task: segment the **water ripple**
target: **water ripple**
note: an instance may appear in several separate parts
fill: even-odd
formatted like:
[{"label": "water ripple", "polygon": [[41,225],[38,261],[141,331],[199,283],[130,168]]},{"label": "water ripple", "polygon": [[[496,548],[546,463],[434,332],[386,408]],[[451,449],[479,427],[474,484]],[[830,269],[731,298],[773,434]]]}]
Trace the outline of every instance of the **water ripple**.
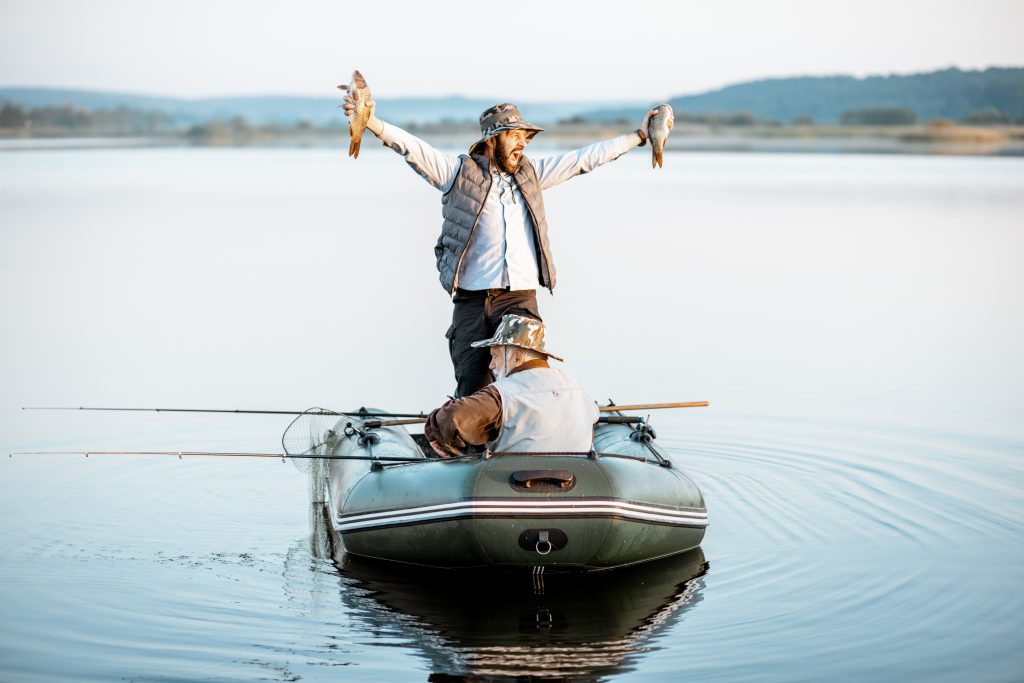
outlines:
[{"label": "water ripple", "polygon": [[741,519],[743,537],[783,545],[852,537],[879,539],[895,537],[925,545],[949,539],[951,533],[963,538],[998,538],[1022,532],[1023,507],[1014,482],[1024,481],[1024,447],[1016,443],[1017,454],[1007,455],[1004,442],[993,448],[983,440],[953,439],[944,434],[906,436],[887,432],[846,434],[788,424],[784,435],[751,431],[725,433],[677,434],[660,439],[661,443],[704,489],[714,525],[724,515],[727,520]]},{"label": "water ripple", "polygon": [[[606,681],[633,674],[652,679],[793,681],[837,678],[844,680],[1010,680],[1024,665],[1018,646],[1024,598],[1008,590],[1024,572],[1022,445],[1014,440],[768,420],[710,419],[698,430],[659,422],[660,444],[703,489],[711,518],[700,561],[682,558],[566,584],[552,579],[539,594],[529,579],[482,580],[334,564],[323,555],[318,533],[307,537],[306,485],[299,474],[272,464],[61,461],[42,469],[29,462],[8,463],[4,502],[8,523],[0,537],[3,627],[0,631],[0,677],[21,680],[334,680],[341,670],[365,682],[407,679],[511,681],[521,677]],[[55,647],[73,657],[49,658]]]}]

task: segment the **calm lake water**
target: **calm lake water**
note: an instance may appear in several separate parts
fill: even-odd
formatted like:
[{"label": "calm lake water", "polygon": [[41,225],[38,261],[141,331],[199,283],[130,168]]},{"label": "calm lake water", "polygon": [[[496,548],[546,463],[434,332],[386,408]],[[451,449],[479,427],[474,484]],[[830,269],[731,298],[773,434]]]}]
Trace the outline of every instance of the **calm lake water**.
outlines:
[{"label": "calm lake water", "polygon": [[[657,172],[643,150],[545,193],[560,281],[555,296],[540,295],[551,347],[595,398],[629,402],[710,400],[712,407],[652,415],[661,446],[703,488],[711,521],[701,552],[627,571],[534,585],[528,578],[401,573],[359,564],[337,566],[320,553],[312,532],[305,476],[281,461],[53,456],[4,458],[0,470],[0,681],[430,681],[551,679],[610,681],[1020,681],[1024,663],[1024,164],[1013,159],[803,155],[670,154]],[[431,251],[439,228],[439,195],[391,153],[368,144],[358,162],[330,150],[148,149],[0,153],[0,445],[5,450],[277,450],[288,417],[21,412],[21,405],[73,405],[279,409],[378,407],[405,412],[431,409],[453,388],[444,337],[451,305],[438,284]]]}]

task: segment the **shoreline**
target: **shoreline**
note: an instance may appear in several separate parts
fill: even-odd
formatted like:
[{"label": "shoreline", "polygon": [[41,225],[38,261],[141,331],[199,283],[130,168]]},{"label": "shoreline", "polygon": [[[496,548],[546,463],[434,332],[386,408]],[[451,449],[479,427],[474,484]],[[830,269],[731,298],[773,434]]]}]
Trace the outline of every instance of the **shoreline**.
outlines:
[{"label": "shoreline", "polygon": [[[736,127],[678,124],[666,144],[666,150],[676,152],[775,153],[820,154],[910,154],[966,156],[1024,156],[1024,126],[973,127],[947,123],[933,123],[912,126],[862,127],[831,125],[801,126],[762,126]],[[342,128],[263,131],[256,129],[206,137],[177,133],[154,135],[125,134],[65,135],[53,130],[34,135],[5,135],[0,130],[0,152],[55,150],[81,150],[159,148],[340,148],[347,144],[347,131],[343,129]],[[530,145],[535,149],[571,149],[628,132],[628,124],[567,124],[550,127]],[[406,125],[409,131],[438,147],[459,149],[469,144],[478,134],[474,125]]]}]

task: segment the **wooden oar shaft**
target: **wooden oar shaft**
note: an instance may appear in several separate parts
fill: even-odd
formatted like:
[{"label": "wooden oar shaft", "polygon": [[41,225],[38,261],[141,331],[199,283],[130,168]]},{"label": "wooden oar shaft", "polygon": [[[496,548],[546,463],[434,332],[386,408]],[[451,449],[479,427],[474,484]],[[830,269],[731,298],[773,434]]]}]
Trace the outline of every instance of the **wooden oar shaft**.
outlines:
[{"label": "wooden oar shaft", "polygon": [[388,420],[373,420],[364,422],[364,426],[368,428],[406,425],[419,424],[424,424],[428,419],[424,417],[422,418]]},{"label": "wooden oar shaft", "polygon": [[704,407],[710,406],[708,401],[698,401],[696,402],[680,402],[670,403],[648,404],[614,405],[598,407],[601,412],[613,412],[627,410],[640,410],[663,409],[677,408]]}]

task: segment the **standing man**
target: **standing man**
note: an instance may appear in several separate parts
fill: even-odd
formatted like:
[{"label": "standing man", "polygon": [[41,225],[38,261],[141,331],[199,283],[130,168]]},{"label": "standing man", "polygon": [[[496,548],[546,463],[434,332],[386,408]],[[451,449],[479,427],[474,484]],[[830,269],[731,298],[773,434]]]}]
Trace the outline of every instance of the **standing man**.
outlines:
[{"label": "standing man", "polygon": [[[468,396],[491,382],[488,350],[471,346],[471,342],[491,336],[507,312],[540,320],[535,291],[540,285],[554,291],[555,269],[550,249],[541,191],[590,171],[646,143],[648,121],[657,111],[648,111],[637,131],[559,155],[531,161],[523,155],[528,142],[542,129],[523,120],[517,107],[509,103],[497,104],[480,115],[481,136],[466,153],[455,158],[438,151],[411,134],[376,117],[372,100],[367,127],[387,146],[406,158],[407,164],[442,193],[442,229],[435,250],[441,284],[454,300],[453,322],[446,335],[457,382],[456,397]],[[353,113],[353,99],[346,95],[344,109],[348,117]]]}]

